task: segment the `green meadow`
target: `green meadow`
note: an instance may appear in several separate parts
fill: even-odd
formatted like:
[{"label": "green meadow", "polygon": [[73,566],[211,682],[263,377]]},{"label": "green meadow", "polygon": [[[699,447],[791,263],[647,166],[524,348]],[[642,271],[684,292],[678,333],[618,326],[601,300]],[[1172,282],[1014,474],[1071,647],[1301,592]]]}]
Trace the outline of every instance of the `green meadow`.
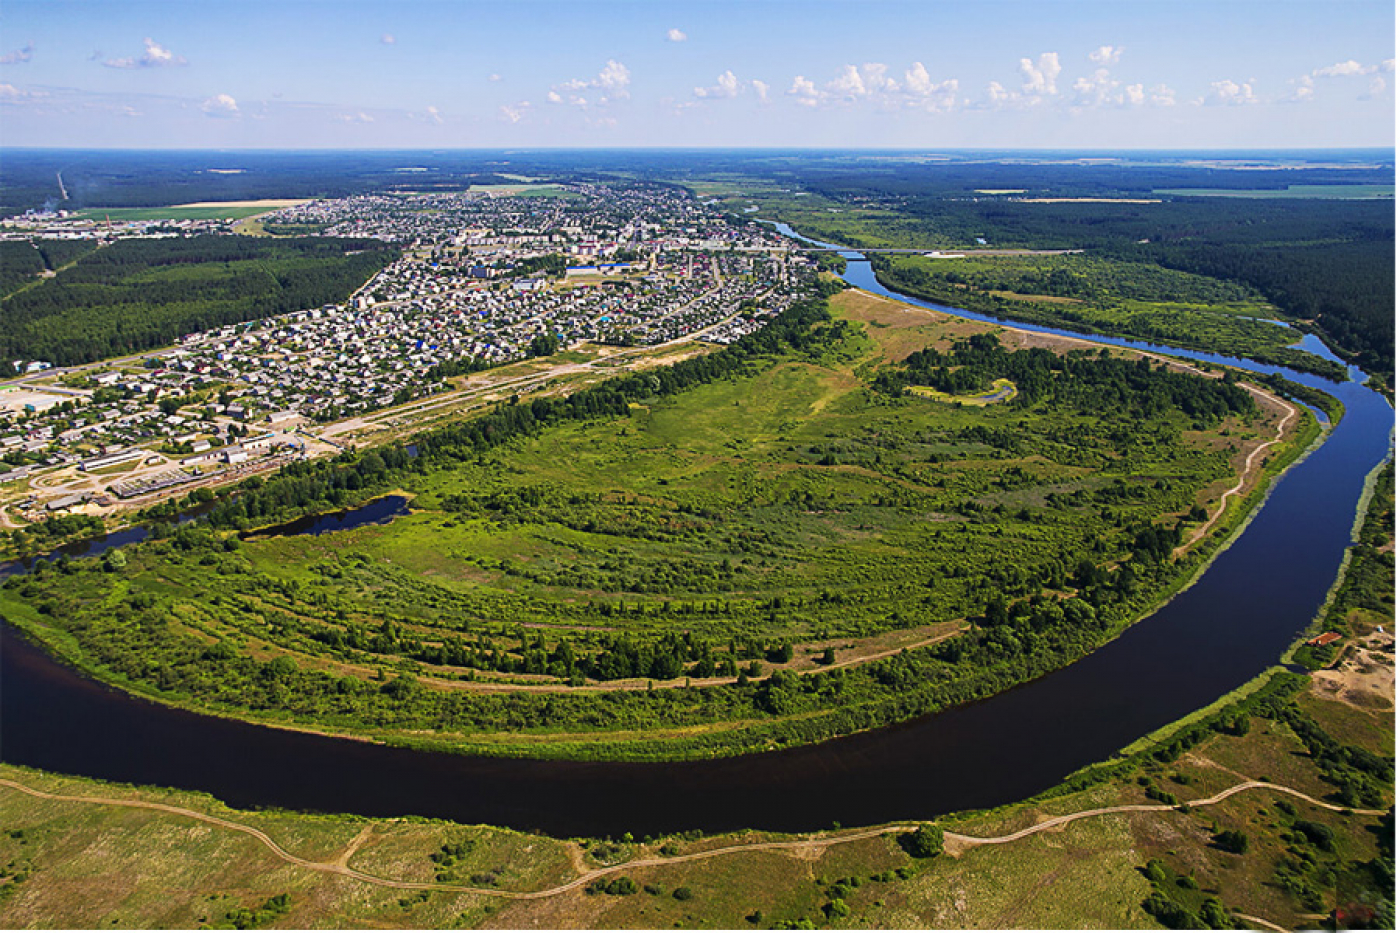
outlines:
[{"label": "green meadow", "polygon": [[74,212],[73,218],[103,222],[107,220],[117,223],[130,221],[181,220],[235,220],[266,213],[276,209],[275,205],[218,205],[205,207],[174,206],[145,208],[92,208]]},{"label": "green meadow", "polygon": [[[940,318],[915,328],[891,326],[857,296],[836,300],[844,315],[789,352],[754,354],[682,390],[666,392],[656,375],[626,376],[633,398],[623,414],[559,420],[498,442],[407,465],[383,480],[411,499],[411,513],[387,523],[319,536],[233,536],[187,526],[168,539],[130,549],[121,566],[81,561],[15,581],[0,591],[0,610],[76,664],[130,689],[182,704],[406,742],[501,754],[650,758],[728,754],[858,730],[990,693],[1064,664],[1110,638],[1188,578],[1201,549],[1178,561],[1169,554],[1229,480],[1238,446],[1271,431],[1268,417],[1228,384],[1080,351],[1073,366],[1045,351],[1004,352],[992,337],[969,362],[969,332],[1008,333]],[[963,388],[943,399],[916,394],[946,370],[907,370],[891,350],[927,346],[920,365],[935,367],[947,348]],[[1008,384],[996,367],[1013,366],[1030,388],[991,405],[960,404]]]}]

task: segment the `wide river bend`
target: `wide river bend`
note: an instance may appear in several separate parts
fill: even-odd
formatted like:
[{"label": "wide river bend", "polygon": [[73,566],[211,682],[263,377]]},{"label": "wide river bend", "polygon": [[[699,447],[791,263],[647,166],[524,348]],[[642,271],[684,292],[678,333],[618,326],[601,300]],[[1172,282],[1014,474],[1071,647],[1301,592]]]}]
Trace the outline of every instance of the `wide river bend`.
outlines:
[{"label": "wide river bend", "polygon": [[[801,748],[711,761],[664,763],[569,762],[484,758],[413,751],[197,715],[135,698],[87,679],[53,661],[7,626],[0,629],[0,760],[106,780],[204,790],[235,807],[271,807],[384,816],[411,814],[569,835],[653,834],[690,829],[718,832],[747,828],[799,831],[933,817],[956,810],[1004,804],[1033,794],[1246,682],[1270,665],[1316,614],[1343,559],[1366,475],[1389,454],[1394,416],[1388,403],[1358,380],[1336,386],[1311,376],[1237,360],[1139,343],[1069,334],[1084,339],[1273,372],[1336,394],[1348,408],[1323,445],[1284,475],[1250,525],[1193,586],[1105,647],[1067,668],[987,700],[894,726]],[[969,318],[977,316],[898,295],[881,286],[860,254],[848,252],[847,281],[875,293]],[[136,531],[80,548],[88,554],[140,537]],[[370,520],[384,520],[393,503],[382,503]]]}]

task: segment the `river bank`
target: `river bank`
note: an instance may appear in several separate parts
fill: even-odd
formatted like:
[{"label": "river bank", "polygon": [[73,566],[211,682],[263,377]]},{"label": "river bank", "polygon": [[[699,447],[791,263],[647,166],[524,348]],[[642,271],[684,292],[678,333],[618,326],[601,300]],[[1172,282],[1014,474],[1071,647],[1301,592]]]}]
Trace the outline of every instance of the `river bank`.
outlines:
[{"label": "river bank", "polygon": [[[1357,384],[1339,387],[1349,412],[1322,447],[1284,476],[1255,522],[1199,582],[1156,615],[1076,664],[1013,691],[913,723],[817,745],[747,758],[673,765],[645,765],[461,759],[366,746],[353,749],[311,736],[288,746],[270,732],[195,717],[175,723],[147,706],[121,717],[110,692],[78,703],[72,690],[56,695],[36,687],[27,698],[5,698],[7,749],[61,763],[41,766],[130,780],[208,788],[228,800],[375,813],[411,812],[543,828],[556,832],[702,826],[713,830],[738,826],[809,827],[815,813],[851,826],[981,807],[1030,796],[1090,761],[1101,760],[1137,737],[1214,699],[1265,669],[1312,618],[1345,548],[1362,479],[1389,448],[1390,407]],[[71,743],[54,744],[52,730],[26,741],[22,713],[43,703],[51,726],[60,709]],[[93,730],[138,737],[147,758],[94,739]],[[183,741],[210,754],[208,763],[172,760],[154,749],[182,746]],[[563,802],[581,794],[600,803],[592,821]],[[245,762],[281,759],[290,766],[270,774]],[[404,774],[414,774],[412,790],[402,786]],[[8,670],[1,687],[18,683]]]}]

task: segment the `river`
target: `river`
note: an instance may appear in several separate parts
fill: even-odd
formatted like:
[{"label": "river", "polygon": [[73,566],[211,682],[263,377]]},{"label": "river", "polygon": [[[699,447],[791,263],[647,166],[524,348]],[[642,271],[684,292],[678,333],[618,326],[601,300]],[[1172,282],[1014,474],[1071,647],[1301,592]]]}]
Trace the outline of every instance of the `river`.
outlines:
[{"label": "river", "polygon": [[[109,780],[205,790],[235,807],[266,806],[384,816],[413,814],[563,835],[653,834],[689,829],[722,832],[746,828],[797,831],[935,817],[946,812],[1004,804],[1033,794],[1242,684],[1269,666],[1313,618],[1336,574],[1351,532],[1365,477],[1388,454],[1394,417],[1388,402],[1358,381],[1336,385],[1302,374],[1238,360],[1119,340],[1094,340],[1277,373],[1336,394],[1348,408],[1323,445],[1285,474],[1251,524],[1190,588],[1103,648],[1069,667],[989,699],[895,726],[799,748],[711,761],[664,763],[565,762],[482,758],[423,752],[258,726],[180,711],[120,693],[67,670],[6,627],[0,630],[0,758],[8,762]],[[857,255],[848,255],[847,281],[871,292],[969,317],[977,317],[889,292]]]}]

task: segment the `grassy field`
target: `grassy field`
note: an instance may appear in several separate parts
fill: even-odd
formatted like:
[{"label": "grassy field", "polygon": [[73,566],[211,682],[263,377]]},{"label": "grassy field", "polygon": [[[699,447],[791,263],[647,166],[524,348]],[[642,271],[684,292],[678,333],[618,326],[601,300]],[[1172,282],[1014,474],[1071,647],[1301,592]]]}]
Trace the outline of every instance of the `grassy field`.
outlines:
[{"label": "grassy field", "polygon": [[[7,927],[228,927],[284,894],[287,907],[252,924],[283,927],[490,928],[851,928],[1134,929],[1160,926],[1145,908],[1155,889],[1194,911],[1214,897],[1234,916],[1257,917],[1286,928],[1313,925],[1322,910],[1384,907],[1388,892],[1368,868],[1389,840],[1377,817],[1318,805],[1272,789],[1247,790],[1210,806],[1092,815],[1009,842],[976,846],[949,838],[936,858],[910,858],[895,832],[843,841],[853,830],[793,838],[760,833],[633,840],[558,839],[438,821],[235,811],[202,794],[106,784],[2,765],[0,779],[71,799],[42,799],[0,784],[0,921]],[[1145,762],[1112,781],[989,812],[942,819],[940,829],[974,839],[999,837],[1055,817],[1099,809],[1205,798],[1258,775],[1323,800],[1335,793],[1318,762],[1283,722],[1255,714],[1243,735],[1216,734],[1179,757]],[[1366,731],[1381,722],[1374,714],[1303,692],[1300,701],[1337,736]],[[595,876],[601,883],[630,878],[634,893],[588,893]],[[1248,844],[1241,855],[1214,842],[1224,829],[1243,832]],[[288,855],[314,864],[294,864],[248,831],[261,832]],[[180,810],[136,809],[122,804],[138,803]]]},{"label": "grassy field", "polygon": [[495,197],[558,198],[571,199],[579,197],[577,193],[555,184],[524,184],[471,185],[469,191]]},{"label": "grassy field", "polygon": [[71,217],[99,222],[110,220],[114,223],[133,221],[174,220],[238,220],[275,210],[275,206],[238,204],[222,206],[175,206],[144,208],[93,208],[74,212]]},{"label": "grassy field", "polygon": [[[847,830],[796,838],[757,833],[633,840],[558,839],[430,820],[235,811],[200,793],[112,785],[0,765],[0,782],[70,799],[41,798],[0,783],[0,922],[7,926],[80,928],[234,926],[434,928],[1027,928],[1156,928],[1167,922],[1163,910],[1191,911],[1194,925],[1213,900],[1237,924],[1313,928],[1327,911],[1343,909],[1351,925],[1393,926],[1393,821],[1357,810],[1347,793],[1373,794],[1369,809],[1393,807],[1394,642],[1364,625],[1351,632],[1335,663],[1260,702],[1273,683],[1263,677],[1208,717],[1188,717],[1118,763],[1087,771],[1029,802],[942,819],[946,851],[935,858],[910,858],[894,834]],[[1349,619],[1357,607],[1393,601],[1393,565],[1369,561],[1394,547],[1393,472],[1381,478],[1330,618]],[[869,296],[857,296],[846,312],[869,322],[881,353],[898,354],[912,331],[937,336],[938,324]],[[963,841],[1001,837],[1058,817],[1124,806],[1160,809],[1090,815],[1004,843],[978,845]],[[1251,779],[1265,779],[1313,797],[1325,806],[1273,789],[1248,789],[1213,805],[1182,807]],[[1231,851],[1219,841],[1225,831],[1243,834],[1243,851]],[[1299,738],[1309,721],[1321,730],[1308,745]],[[626,877],[613,894],[588,889]],[[178,809],[135,809],[131,803]]]},{"label": "grassy field", "polygon": [[[806,741],[884,721],[893,676],[863,665],[907,646],[928,648],[1004,600],[1042,606],[1063,600],[1092,621],[1053,650],[1083,652],[1129,623],[1188,576],[1200,553],[1179,564],[1148,563],[1107,589],[1110,573],[1082,569],[1133,561],[1144,529],[1183,524],[1228,485],[1247,446],[1272,437],[1277,412],[1242,413],[1212,424],[1167,407],[1151,415],[1040,404],[953,405],[873,390],[871,376],[919,347],[947,348],[975,333],[993,333],[1015,345],[1025,336],[848,293],[836,302],[848,330],[819,352],[772,358],[678,394],[642,398],[621,418],[567,421],[447,466],[402,475],[413,512],[392,522],[311,539],[266,536],[185,561],[164,545],[135,550],[125,573],[85,572],[62,583],[32,577],[0,592],[7,617],[40,632],[96,613],[102,617],[70,660],[142,693],[209,703],[238,714],[315,721],[336,731],[362,731],[367,704],[387,704],[373,731],[384,738],[535,755],[658,757],[732,753],[773,741]],[[987,692],[1015,682],[1005,657],[1042,643],[1032,634],[995,648],[999,636],[971,639],[981,661],[925,654],[934,691],[972,677]],[[309,682],[254,699],[271,682],[210,674],[210,644]],[[133,642],[121,621],[134,613],[169,620],[160,648]],[[395,703],[374,684],[390,673],[415,684],[417,705]],[[811,675],[794,694],[749,681],[777,673]],[[525,684],[528,727],[522,727],[498,691]],[[1093,607],[1080,605],[1093,585],[1106,586]],[[171,680],[179,656],[191,681]],[[644,692],[651,683],[672,687],[654,699]]]}]

